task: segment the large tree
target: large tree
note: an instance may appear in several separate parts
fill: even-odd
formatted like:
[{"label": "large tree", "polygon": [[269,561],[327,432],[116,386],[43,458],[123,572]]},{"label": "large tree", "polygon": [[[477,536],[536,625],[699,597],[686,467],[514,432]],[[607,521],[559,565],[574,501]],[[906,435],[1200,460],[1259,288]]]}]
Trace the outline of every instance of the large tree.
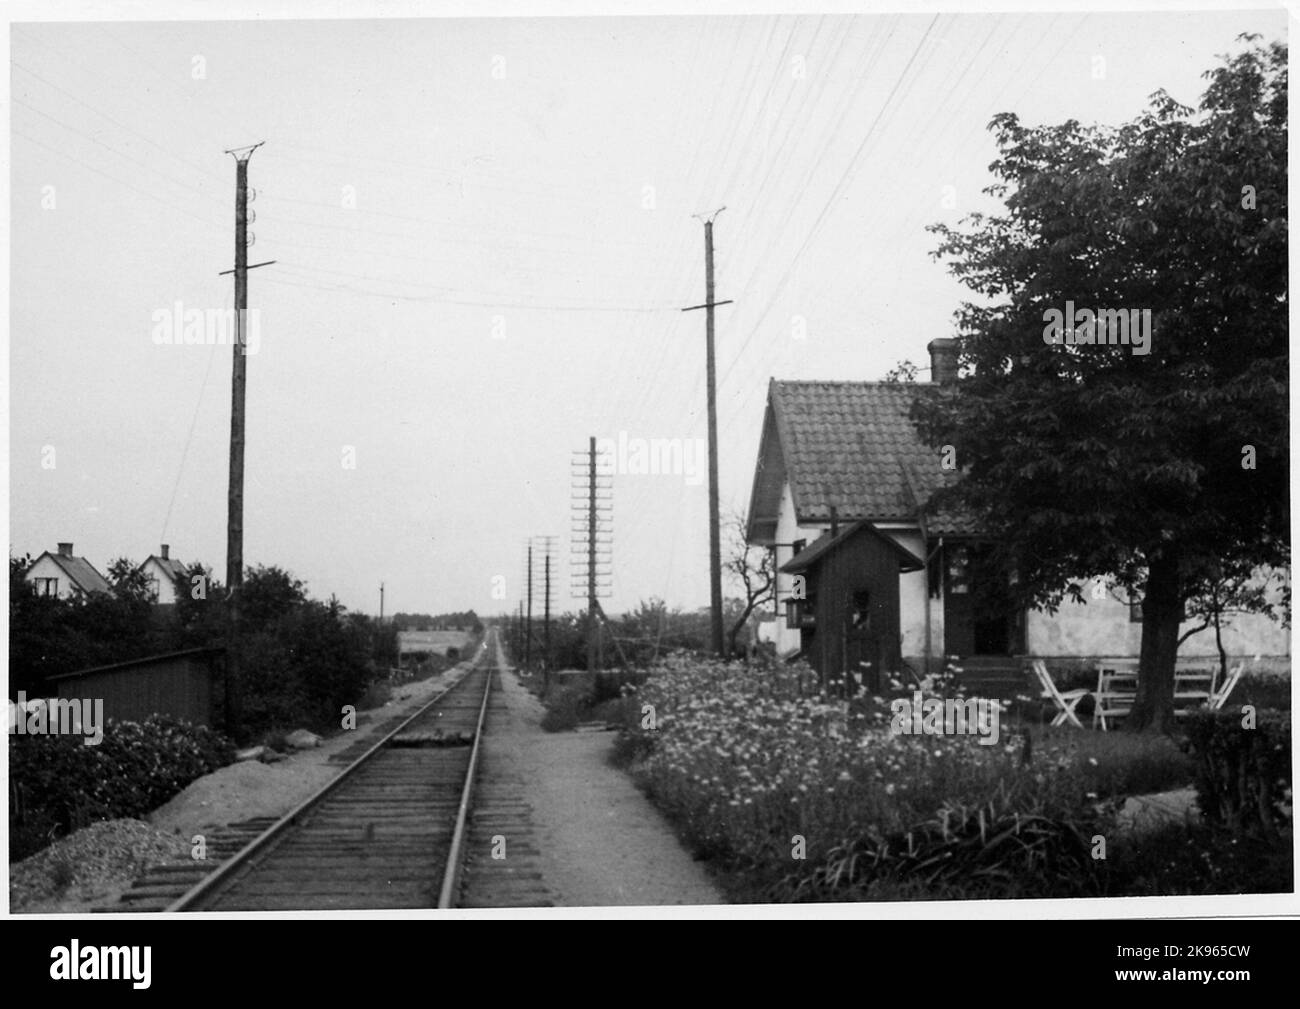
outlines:
[{"label": "large tree", "polygon": [[[941,243],[935,254],[980,298],[957,312],[963,378],[918,401],[917,418],[933,446],[953,446],[963,477],[949,494],[983,516],[997,542],[997,557],[1027,603],[1053,610],[1067,597],[1086,603],[1091,579],[1124,581],[1144,600],[1138,695],[1129,725],[1136,729],[1171,727],[1176,652],[1185,602],[1204,590],[1208,573],[1289,562],[1288,532],[1286,46],[1243,35],[1241,51],[1204,75],[1209,83],[1197,110],[1157,91],[1139,118],[1120,126],[1024,126],[1010,113],[991,122],[999,150],[988,193],[1006,205],[1000,216],[972,215],[955,228],[936,224]],[[1116,316],[1105,329],[1077,316],[1081,310],[1151,310],[1150,344],[1120,343]],[[1075,306],[1077,333],[1065,333],[1050,326],[1068,315],[1068,302]]]}]

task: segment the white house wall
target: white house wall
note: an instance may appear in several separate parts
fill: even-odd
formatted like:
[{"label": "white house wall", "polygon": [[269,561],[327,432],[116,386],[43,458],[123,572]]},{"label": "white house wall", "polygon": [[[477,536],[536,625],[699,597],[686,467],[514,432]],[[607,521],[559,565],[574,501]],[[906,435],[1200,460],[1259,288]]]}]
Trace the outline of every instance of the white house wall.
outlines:
[{"label": "white house wall", "polygon": [[72,581],[63,569],[53,560],[49,556],[43,555],[32,566],[24,576],[24,580],[34,584],[38,578],[52,578],[57,579],[57,594],[59,598],[66,599],[74,594],[74,586]]},{"label": "white house wall", "polygon": [[[918,673],[922,673],[926,648],[926,608],[930,608],[930,632],[932,669],[940,668],[943,651],[943,608],[940,600],[929,598],[927,572],[923,570],[900,574],[900,609],[901,655]],[[919,559],[925,560],[927,551],[918,528],[880,523],[876,527]]]},{"label": "white house wall", "polygon": [[[1027,620],[1027,641],[1030,654],[1043,657],[1100,656],[1112,657],[1139,656],[1143,624],[1129,621],[1129,606],[1108,594],[1104,600],[1089,599],[1086,603],[1064,602],[1054,615],[1039,611],[1030,611]],[[1263,615],[1247,614],[1226,617],[1222,636],[1225,650],[1229,656],[1289,656],[1289,636],[1285,628]],[[1192,635],[1178,649],[1179,659],[1218,658],[1213,628]],[[1180,625],[1180,636],[1198,624],[1193,620]]]},{"label": "white house wall", "polygon": [[157,603],[161,605],[173,604],[176,600],[175,586],[169,573],[151,557],[144,569],[145,577],[157,579],[158,591]]},{"label": "white house wall", "polygon": [[[783,484],[781,501],[776,528],[775,541],[779,544],[789,544],[803,538],[810,547],[829,527],[829,523],[800,526],[796,521],[794,504],[789,482]],[[798,651],[801,646],[800,630],[786,627],[784,600],[790,597],[794,576],[777,571],[777,590],[776,651],[778,656],[786,657]],[[793,557],[792,548],[783,545],[776,548],[776,565],[778,569]]]}]

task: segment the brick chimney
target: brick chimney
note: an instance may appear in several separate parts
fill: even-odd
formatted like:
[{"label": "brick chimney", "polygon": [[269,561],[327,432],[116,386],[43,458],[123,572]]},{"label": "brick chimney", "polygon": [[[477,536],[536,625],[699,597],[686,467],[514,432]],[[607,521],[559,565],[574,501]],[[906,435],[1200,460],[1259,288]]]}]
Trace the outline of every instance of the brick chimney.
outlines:
[{"label": "brick chimney", "polygon": [[958,341],[953,338],[936,338],[927,345],[931,360],[931,379],[933,383],[948,384],[956,381],[958,376]]},{"label": "brick chimney", "polygon": [[58,555],[71,558],[73,555],[73,543],[69,542],[61,542],[57,544]]},{"label": "brick chimney", "polygon": [[160,555],[161,559],[165,560],[169,559],[169,544],[161,544],[160,549]]}]

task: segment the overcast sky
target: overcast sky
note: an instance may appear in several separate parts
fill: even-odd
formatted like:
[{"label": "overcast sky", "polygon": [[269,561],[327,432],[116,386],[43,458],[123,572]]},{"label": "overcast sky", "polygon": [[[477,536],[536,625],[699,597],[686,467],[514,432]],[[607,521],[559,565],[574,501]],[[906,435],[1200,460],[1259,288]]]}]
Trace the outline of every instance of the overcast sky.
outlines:
[{"label": "overcast sky", "polygon": [[[224,579],[231,348],[156,343],[156,312],[232,305],[234,170],[224,149],[265,140],[249,164],[256,216],[250,262],[278,261],[250,273],[250,305],[260,311],[260,345],[249,359],[245,561],[285,566],[315,593],[373,613],[384,581],[387,611],[503,610],[517,605],[526,536],[556,534],[557,609],[578,608],[569,595],[569,459],[589,438],[704,439],[704,313],[679,310],[704,300],[703,231],[691,215],[716,209],[717,298],[735,300],[717,313],[722,508],[746,508],[769,379],[878,379],[902,357],[924,364],[927,341],[948,334],[963,291],[929,255],[936,242],[923,226],[992,207],[979,195],[995,152],[984,126],[1004,109],[1029,122],[1129,120],[1158,87],[1193,105],[1204,87],[1200,76],[1243,30],[1284,37],[1285,13],[1269,12],[971,14],[19,24],[11,25],[10,550],[34,555],[66,539],[102,570],[118,555],[142,559],[166,541],[177,558],[207,562]],[[708,604],[707,481],[688,474],[615,476],[612,613],[654,595],[688,608]],[[507,600],[491,597],[496,575],[506,576]]]}]

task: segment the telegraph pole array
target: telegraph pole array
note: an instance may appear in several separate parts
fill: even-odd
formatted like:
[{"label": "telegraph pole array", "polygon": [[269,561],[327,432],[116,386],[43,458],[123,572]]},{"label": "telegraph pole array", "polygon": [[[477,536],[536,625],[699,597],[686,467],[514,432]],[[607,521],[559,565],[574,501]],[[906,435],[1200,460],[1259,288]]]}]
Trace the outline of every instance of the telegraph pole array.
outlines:
[{"label": "telegraph pole array", "polygon": [[540,598],[543,615],[542,622],[542,646],[540,662],[544,677],[544,683],[548,685],[551,662],[550,635],[550,621],[553,599],[551,587],[552,558],[556,537],[552,535],[536,535],[528,538],[525,545],[525,557],[524,598],[526,602],[524,637],[525,669],[532,669],[532,648],[534,641],[532,626],[533,598],[535,594]]},{"label": "telegraph pole array", "polygon": [[602,612],[598,599],[609,596],[612,586],[612,476],[608,475],[607,458],[602,459],[597,450],[596,437],[590,437],[587,451],[575,450],[571,465],[571,592],[575,598],[585,597],[587,602],[588,670],[598,671],[600,663],[599,630],[596,616]]}]

